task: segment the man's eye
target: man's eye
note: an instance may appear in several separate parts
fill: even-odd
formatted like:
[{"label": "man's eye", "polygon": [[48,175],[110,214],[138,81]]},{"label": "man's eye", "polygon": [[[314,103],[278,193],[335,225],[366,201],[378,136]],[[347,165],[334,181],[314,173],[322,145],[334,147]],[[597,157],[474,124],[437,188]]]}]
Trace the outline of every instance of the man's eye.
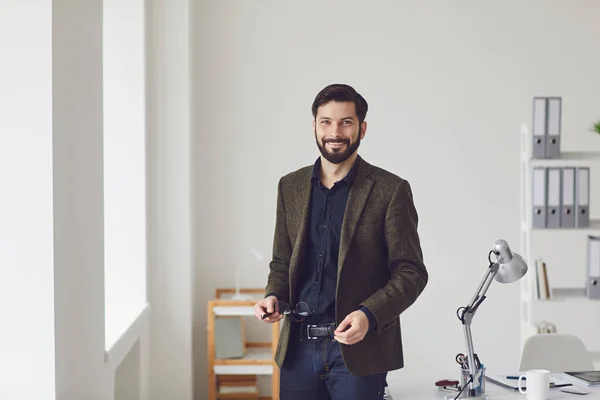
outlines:
[{"label": "man's eye", "polygon": [[346,120],[342,122],[346,125],[351,125],[352,123],[352,121],[348,120]]},{"label": "man's eye", "polygon": [[322,122],[321,120],[321,124],[328,124],[331,122],[327,120],[323,120]]}]

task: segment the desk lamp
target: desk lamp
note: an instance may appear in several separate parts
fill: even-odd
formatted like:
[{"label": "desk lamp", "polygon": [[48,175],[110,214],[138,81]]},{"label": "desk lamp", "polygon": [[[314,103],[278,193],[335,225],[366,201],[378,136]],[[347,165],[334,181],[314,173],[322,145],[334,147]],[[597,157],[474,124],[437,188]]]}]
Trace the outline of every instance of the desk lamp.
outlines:
[{"label": "desk lamp", "polygon": [[[457,316],[462,323],[467,348],[467,352],[469,372],[469,380],[456,397],[457,399],[468,384],[469,388],[463,397],[470,398],[488,398],[484,395],[478,395],[476,390],[481,383],[474,379],[477,372],[477,366],[475,361],[471,331],[471,321],[480,304],[486,299],[485,295],[493,279],[501,283],[511,283],[517,281],[526,274],[528,269],[527,264],[523,257],[515,253],[512,253],[507,242],[503,240],[497,240],[488,255],[489,266],[484,277],[470,303],[465,307],[460,307],[457,311]],[[492,254],[496,255],[496,260],[494,263],[491,258]]]},{"label": "desk lamp", "polygon": [[260,261],[264,260],[264,256],[258,251],[254,248],[249,248],[248,251],[249,254],[242,258],[241,262],[237,265],[235,275],[235,282],[236,280],[235,289],[235,293],[232,298],[232,300],[239,301],[249,301],[254,299],[251,295],[241,294],[240,281],[240,269],[246,266],[246,263],[252,260]]}]

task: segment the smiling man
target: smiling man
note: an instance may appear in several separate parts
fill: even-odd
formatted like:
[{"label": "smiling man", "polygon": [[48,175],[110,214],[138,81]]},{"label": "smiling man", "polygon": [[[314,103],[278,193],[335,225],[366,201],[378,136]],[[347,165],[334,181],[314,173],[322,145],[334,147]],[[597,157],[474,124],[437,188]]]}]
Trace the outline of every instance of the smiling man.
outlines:
[{"label": "smiling man", "polygon": [[280,400],[373,400],[382,399],[385,390],[387,371],[404,367],[399,315],[415,302],[427,284],[428,274],[424,263],[417,229],[418,217],[413,201],[411,187],[406,180],[368,163],[358,155],[358,149],[367,132],[366,116],[368,108],[366,100],[349,85],[335,84],[326,87],[316,97],[312,106],[314,136],[321,155],[313,165],[302,168],[281,178],[278,187],[276,222],[272,257],[265,298],[254,306],[256,317],[270,324],[285,317],[275,358],[280,369]]}]

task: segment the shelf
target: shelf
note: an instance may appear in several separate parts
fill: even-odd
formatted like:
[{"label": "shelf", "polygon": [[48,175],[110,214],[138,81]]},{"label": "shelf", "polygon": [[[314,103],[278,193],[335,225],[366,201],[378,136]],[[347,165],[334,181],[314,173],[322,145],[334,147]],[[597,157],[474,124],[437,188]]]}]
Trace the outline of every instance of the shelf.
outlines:
[{"label": "shelf", "polygon": [[557,298],[545,299],[534,299],[532,304],[534,308],[532,317],[539,319],[553,318],[547,316],[545,312],[550,312],[555,317],[563,320],[581,319],[587,316],[587,319],[594,320],[600,325],[600,300],[591,299],[586,296],[583,295],[579,296],[562,296]]},{"label": "shelf", "polygon": [[217,375],[273,375],[273,365],[215,365],[213,368],[214,373]]},{"label": "shelf", "polygon": [[237,365],[244,364],[261,365],[272,364],[272,353],[270,347],[247,347],[246,351],[244,356],[240,358],[232,358],[222,359],[214,358],[214,365]]},{"label": "shelf", "polygon": [[531,297],[527,297],[523,298],[523,301],[528,302],[532,301],[538,303],[561,302],[567,302],[594,301],[594,299],[589,299],[586,294],[586,290],[584,287],[578,288],[551,288],[551,297],[550,299]]},{"label": "shelf", "polygon": [[[583,306],[587,306],[587,303],[591,303],[590,306],[594,307],[594,303],[597,303],[597,306],[600,307],[600,301],[593,299],[588,298],[585,294],[585,289],[563,289],[556,288],[552,290],[552,297],[549,299],[538,298],[534,298],[533,301],[541,307],[550,306],[549,303],[554,303],[558,304],[569,303],[569,306],[576,306],[580,304]],[[580,293],[566,292],[572,290],[582,291]],[[565,292],[560,291],[565,290]]]},{"label": "shelf", "polygon": [[600,161],[600,151],[587,151],[585,152],[562,152],[560,158],[535,159],[531,158],[527,161],[533,166],[560,166],[569,164],[570,165],[582,165],[588,162],[595,162]]},{"label": "shelf", "polygon": [[586,292],[586,288],[580,287],[582,288],[555,288],[551,289],[552,301],[569,300],[576,300],[587,299]]},{"label": "shelf", "polygon": [[254,386],[234,386],[232,387],[221,387],[218,393],[219,400],[229,399],[233,399],[238,400],[244,398],[253,399],[257,399],[259,395],[258,389]]},{"label": "shelf", "polygon": [[222,359],[213,359],[213,370],[215,375],[273,375],[274,367],[273,369],[272,351],[270,347],[249,347],[246,349],[246,353],[242,358]]},{"label": "shelf", "polygon": [[571,232],[578,231],[590,233],[589,231],[596,231],[600,230],[600,219],[591,219],[588,227],[584,227],[562,228],[528,228],[527,224],[522,223],[522,229],[529,229],[536,232],[541,231],[553,231],[551,232],[567,231]]},{"label": "shelf", "polygon": [[259,347],[257,348],[249,347],[246,349],[246,353],[242,358],[228,359],[214,359],[214,369],[215,374],[228,374],[235,375],[239,374],[260,375],[272,375],[273,371],[273,364],[271,348],[267,347]]},{"label": "shelf", "polygon": [[249,306],[215,306],[213,309],[215,316],[255,316],[253,307]]}]

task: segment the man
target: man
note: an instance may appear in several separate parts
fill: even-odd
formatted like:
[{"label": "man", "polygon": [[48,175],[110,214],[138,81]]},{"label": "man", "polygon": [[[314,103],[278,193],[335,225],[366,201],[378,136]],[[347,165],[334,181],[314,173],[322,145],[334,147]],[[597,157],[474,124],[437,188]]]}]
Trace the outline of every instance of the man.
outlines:
[{"label": "man", "polygon": [[407,181],[389,172],[369,164],[358,155],[357,151],[367,131],[366,115],[368,106],[364,98],[348,85],[334,84],[324,88],[316,97],[312,107],[314,135],[321,155],[314,165],[302,168],[281,178],[278,186],[277,209],[273,251],[265,298],[254,305],[255,315],[267,323],[272,323],[285,317],[275,357],[280,370],[280,400],[371,400],[384,398],[387,371],[404,367],[399,315],[415,301],[427,284],[428,274],[424,265],[417,228],[418,216],[413,203],[411,188]]}]

